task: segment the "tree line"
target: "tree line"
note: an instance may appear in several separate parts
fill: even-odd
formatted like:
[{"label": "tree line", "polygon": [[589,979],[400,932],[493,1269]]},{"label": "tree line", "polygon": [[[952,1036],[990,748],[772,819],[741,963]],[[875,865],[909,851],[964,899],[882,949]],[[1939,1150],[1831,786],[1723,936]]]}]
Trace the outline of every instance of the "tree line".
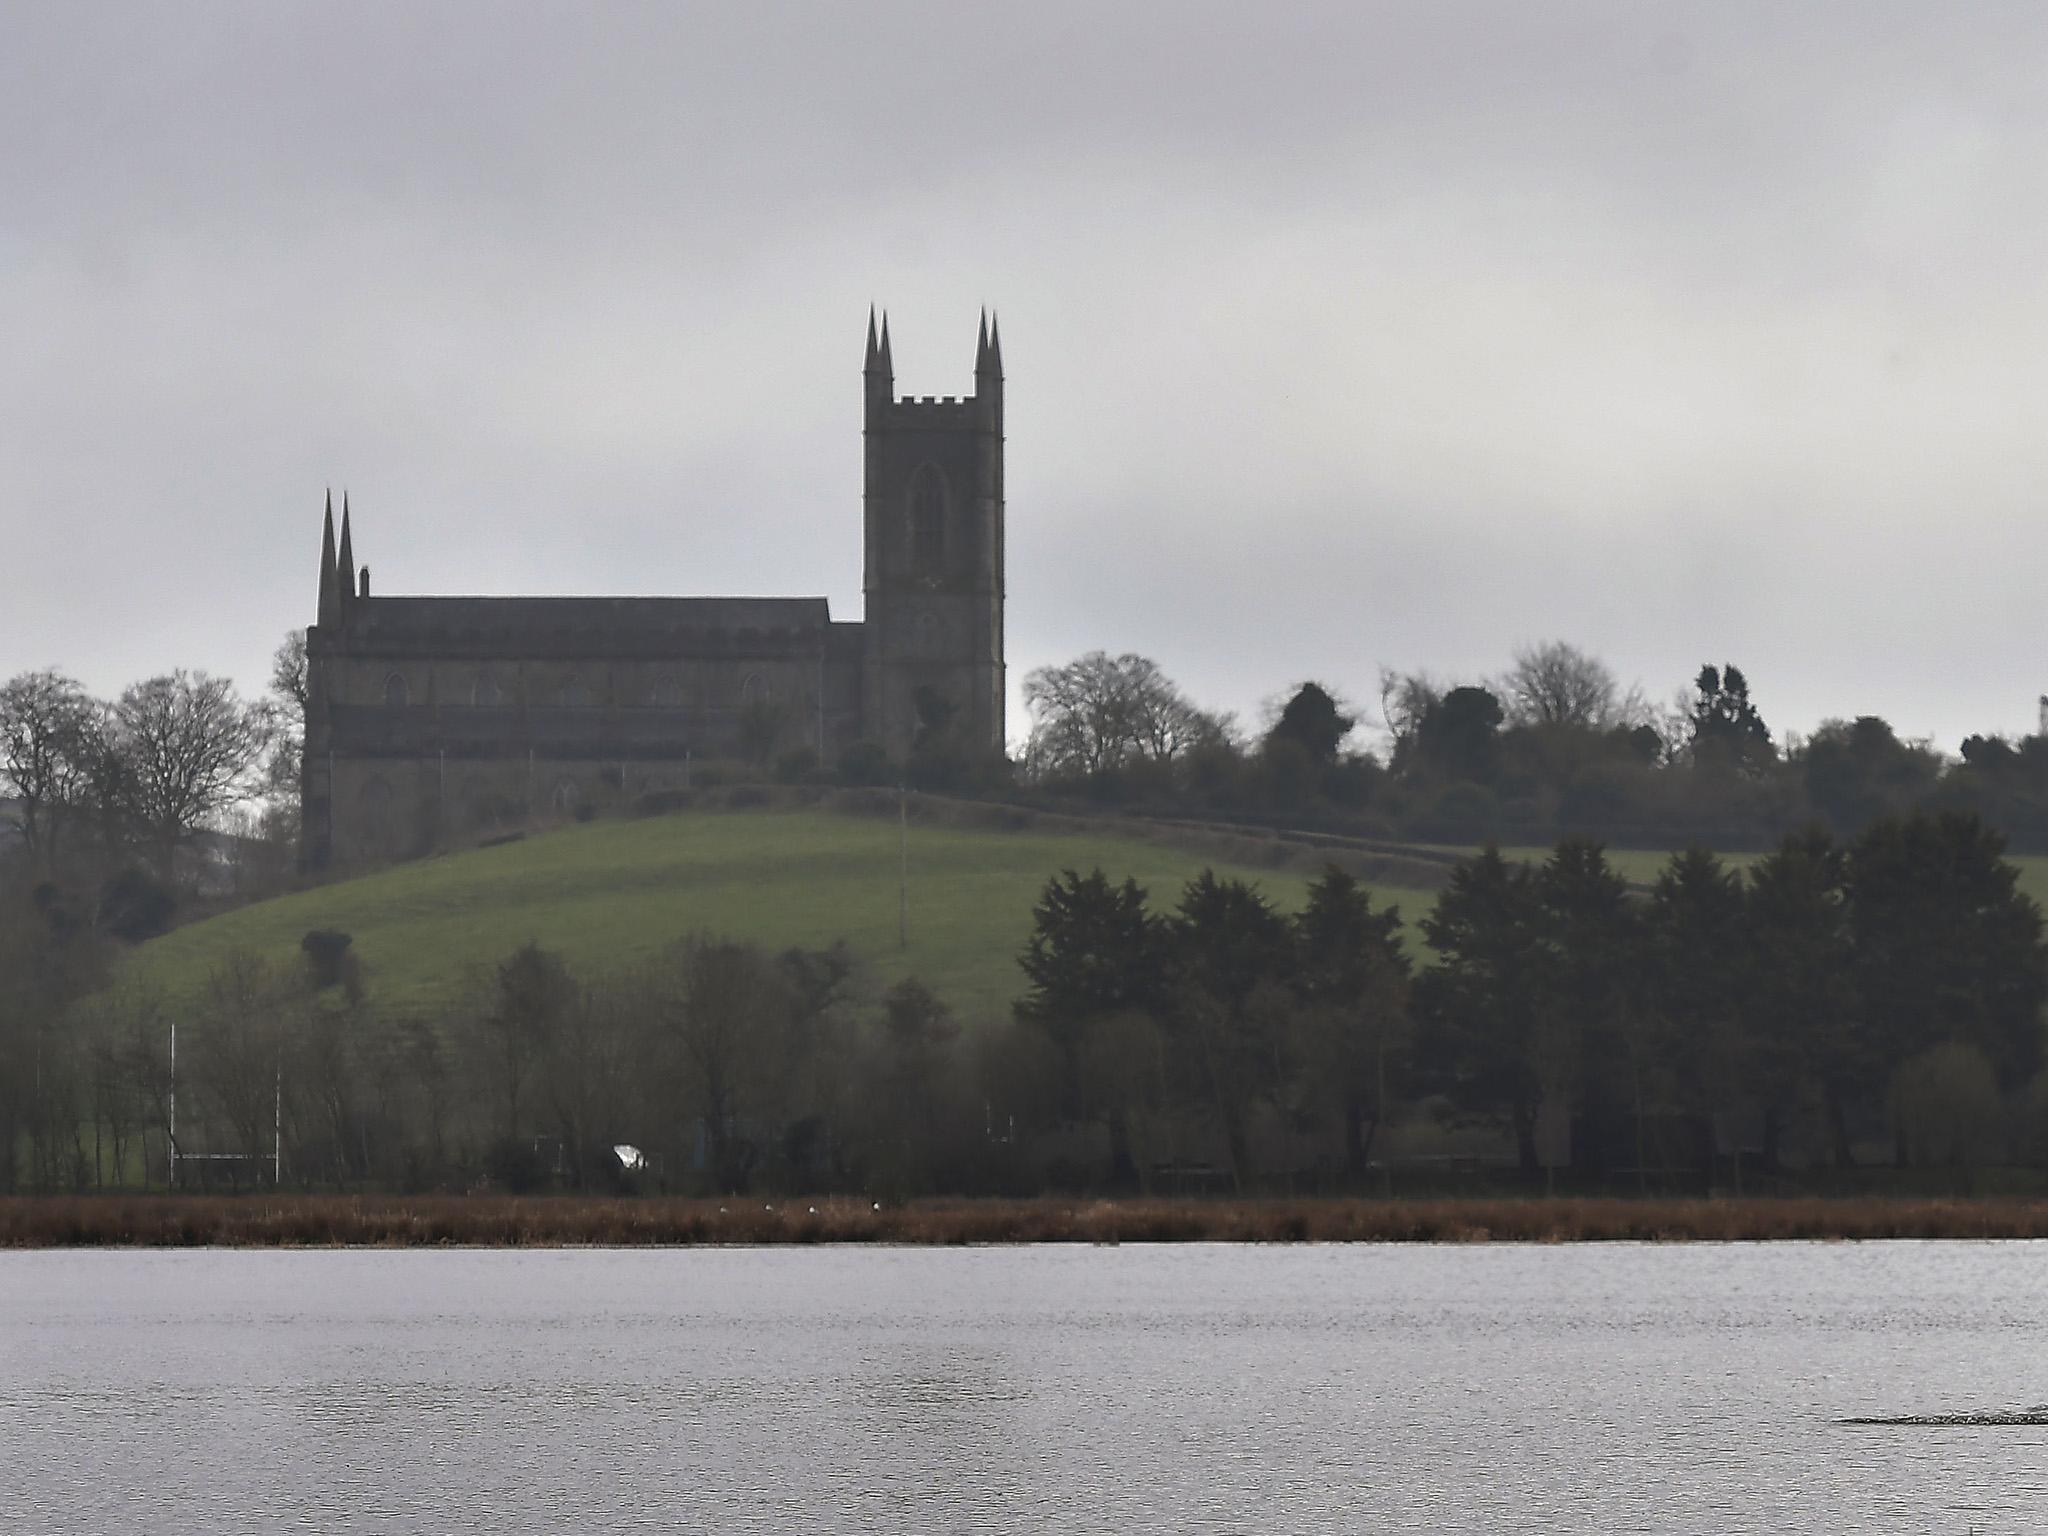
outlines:
[{"label": "tree line", "polygon": [[246,700],[229,680],[182,668],[133,683],[113,698],[96,698],[74,679],[53,669],[23,672],[0,684],[0,872],[45,888],[95,927],[133,941],[164,930],[180,890],[221,890],[237,884],[277,887],[294,863],[304,680],[303,636],[294,636],[278,653],[270,696]]},{"label": "tree line", "polygon": [[1052,1188],[1377,1189],[1386,1176],[1388,1128],[1483,1127],[1508,1169],[1666,1189],[1794,1171],[1877,1162],[1916,1167],[2048,1162],[2041,1022],[2048,967],[2041,912],[2019,889],[1998,837],[1968,815],[1941,813],[1882,820],[1846,844],[1816,828],[1739,869],[1700,849],[1673,855],[1646,889],[1632,888],[1596,842],[1567,839],[1536,864],[1488,850],[1459,864],[1413,929],[1348,873],[1328,867],[1288,913],[1250,883],[1204,871],[1162,909],[1135,882],[1067,870],[1043,887],[1019,960],[1024,988],[1011,1017],[970,1031],[917,979],[881,986],[842,948],[781,952],[701,934],[625,970],[582,975],[544,945],[528,944],[468,978],[458,997],[429,1014],[383,1004],[345,933],[309,932],[292,966],[232,955],[179,1008],[108,985],[108,943],[45,899],[17,894],[0,936],[0,1188],[86,1188],[168,1183],[169,1027],[176,1018],[179,1146],[239,1159],[186,1164],[183,1181],[268,1182],[273,1154],[294,1187],[873,1191],[879,1194],[1033,1192]]},{"label": "tree line", "polygon": [[48,911],[14,911],[0,946],[36,983],[0,991],[0,1189],[83,1189],[170,1185],[174,1116],[181,1188],[269,1185],[279,1164],[283,1183],[294,1188],[715,1190],[860,1188],[885,1192],[1008,1187],[975,1083],[999,1069],[965,1046],[950,1010],[914,978],[878,990],[842,948],[770,953],[750,944],[699,934],[638,965],[602,975],[580,975],[546,946],[530,943],[468,977],[456,998],[428,1012],[382,1004],[346,933],[311,931],[290,966],[235,953],[216,966],[196,995],[171,1001],[109,984],[102,941],[52,923]]},{"label": "tree line", "polygon": [[[1341,1139],[1346,1174],[1358,1175],[1374,1129],[1393,1111],[1492,1127],[1510,1139],[1523,1175],[1560,1162],[1589,1177],[1712,1175],[1730,1153],[1748,1152],[1760,1174],[1819,1162],[1846,1169],[1877,1147],[1897,1166],[2043,1159],[2042,1005],[2048,981],[2041,912],[2018,886],[1999,837],[1966,813],[1882,819],[1845,845],[1820,828],[1794,835],[1743,871],[1698,848],[1673,855],[1647,891],[1634,891],[1595,841],[1566,839],[1539,865],[1510,859],[1494,848],[1459,864],[1418,930],[1428,962],[1412,973],[1395,910],[1374,911],[1365,892],[1338,870],[1326,873],[1291,920],[1243,883],[1202,876],[1172,913],[1151,914],[1139,889],[1068,874],[1048,888],[1025,961],[1033,987],[1019,1014],[1046,1027],[1067,1068],[1067,1109],[1122,1127],[1167,1108],[1208,1121],[1228,1147],[1233,1169],[1256,1176],[1243,1131],[1255,1120]],[[1546,1117],[1558,1132],[1552,1151],[1538,1145]]]},{"label": "tree line", "polygon": [[1825,720],[1807,736],[1778,739],[1753,701],[1749,676],[1738,666],[1707,665],[1664,707],[1621,683],[1607,664],[1564,642],[1524,647],[1498,677],[1459,683],[1390,670],[1379,679],[1377,751],[1357,742],[1364,711],[1318,681],[1297,685],[1260,729],[1199,707],[1148,657],[1095,653],[1029,674],[1023,692],[1031,731],[1015,772],[1024,793],[1188,815],[1248,818],[1414,841],[1538,845],[1577,835],[1634,847],[1712,846],[1763,850],[1794,830],[1814,824],[1849,839],[1880,818],[1916,810],[1973,812],[2006,834],[2016,849],[2048,851],[2048,736],[1970,735],[1955,758],[1900,735],[1880,716]]},{"label": "tree line", "polygon": [[[1665,707],[1622,685],[1605,663],[1561,641],[1524,648],[1497,678],[1455,683],[1391,670],[1380,677],[1374,746],[1360,742],[1366,711],[1318,681],[1295,685],[1257,728],[1199,706],[1149,657],[1096,652],[1030,673],[1023,686],[1029,731],[1014,761],[961,751],[945,699],[920,689],[916,738],[905,761],[893,764],[872,742],[854,742],[829,764],[807,751],[774,755],[773,720],[748,718],[744,760],[704,766],[705,784],[744,780],[914,787],[1055,806],[1098,805],[1173,817],[1252,822],[1389,840],[1534,846],[1577,835],[1629,847],[1709,846],[1760,850],[1810,824],[1849,839],[1880,818],[1917,810],[1974,812],[2022,851],[2048,850],[2048,736],[1971,735],[1952,759],[1873,716],[1825,721],[1807,736],[1778,738],[1759,712],[1741,667],[1708,665]],[[176,669],[100,700],[60,671],[25,671],[0,686],[0,864],[56,884],[73,904],[132,940],[163,929],[181,898],[246,899],[288,888],[295,872],[306,675],[303,631],[291,631],[277,651],[266,695],[245,699],[227,680]]]}]

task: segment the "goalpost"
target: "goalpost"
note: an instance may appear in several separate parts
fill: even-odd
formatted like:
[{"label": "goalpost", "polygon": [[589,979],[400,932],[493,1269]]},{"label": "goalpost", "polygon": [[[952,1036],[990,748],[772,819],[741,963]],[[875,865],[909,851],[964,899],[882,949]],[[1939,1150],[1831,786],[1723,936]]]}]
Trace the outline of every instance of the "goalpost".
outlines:
[{"label": "goalpost", "polygon": [[[252,1162],[260,1165],[264,1159],[262,1153],[185,1151],[180,1146],[177,1133],[177,1025],[173,1019],[169,1026],[169,1046],[166,1137],[169,1188],[177,1188],[179,1166],[181,1162]],[[274,1072],[273,1149],[269,1159],[273,1165],[273,1187],[281,1187],[281,1059]]]}]

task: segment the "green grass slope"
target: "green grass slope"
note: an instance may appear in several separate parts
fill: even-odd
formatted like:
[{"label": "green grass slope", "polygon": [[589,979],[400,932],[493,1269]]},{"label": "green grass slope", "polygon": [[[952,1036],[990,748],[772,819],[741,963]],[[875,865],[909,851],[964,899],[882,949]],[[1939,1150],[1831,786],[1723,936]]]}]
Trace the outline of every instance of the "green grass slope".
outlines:
[{"label": "green grass slope", "polygon": [[[1300,852],[1285,869],[1257,866],[1114,829],[1000,830],[913,821],[908,832],[910,946],[898,947],[898,829],[894,817],[788,810],[696,810],[650,819],[601,821],[423,861],[245,907],[154,940],[132,956],[123,979],[176,999],[195,994],[222,958],[238,949],[287,963],[310,928],[348,931],[380,1002],[428,1015],[458,996],[469,973],[536,939],[589,975],[624,966],[694,932],[712,932],[775,947],[847,942],[883,984],[912,973],[930,983],[968,1022],[1000,1018],[1022,988],[1016,957],[1029,933],[1032,907],[1048,878],[1067,867],[1136,878],[1162,911],[1204,866],[1254,881],[1284,910],[1297,907],[1316,861]],[[1435,891],[1375,882],[1376,899],[1399,904],[1412,926],[1435,900]],[[1662,852],[1611,850],[1610,857],[1629,879],[1647,886],[1666,863]],[[2022,889],[2048,907],[2048,856],[2019,856]],[[1509,849],[1509,855],[1541,861],[1548,849]],[[1736,853],[1728,862],[1745,867],[1756,856]]]},{"label": "green grass slope", "polygon": [[[690,932],[712,932],[779,947],[847,942],[883,983],[915,973],[970,1022],[1001,1017],[1022,988],[1016,958],[1029,933],[1033,906],[1047,879],[1066,867],[1137,878],[1163,910],[1205,865],[1256,881],[1279,906],[1294,909],[1310,876],[1298,870],[1255,869],[1113,831],[983,830],[912,822],[908,834],[909,946],[898,947],[898,829],[895,819],[811,810],[691,811],[641,820],[601,821],[415,863],[253,905],[178,930],[139,949],[124,979],[176,998],[193,994],[224,956],[237,950],[290,961],[308,929],[348,931],[380,1001],[429,1014],[458,994],[470,969],[497,961],[529,938],[561,953],[576,969],[592,975],[646,957]],[[1375,888],[1412,918],[1428,908],[1431,892]]]}]

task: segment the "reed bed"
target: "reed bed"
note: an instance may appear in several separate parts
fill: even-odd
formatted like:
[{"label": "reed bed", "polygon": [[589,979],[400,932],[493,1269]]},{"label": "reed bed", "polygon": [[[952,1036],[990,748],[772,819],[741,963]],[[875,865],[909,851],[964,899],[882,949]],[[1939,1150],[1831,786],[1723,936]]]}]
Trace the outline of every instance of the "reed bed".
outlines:
[{"label": "reed bed", "polygon": [[1230,1242],[1526,1243],[2048,1238],[2048,1200],[1857,1198],[1700,1199],[1571,1198],[1398,1200],[1310,1199],[933,1200],[890,1205],[843,1197],[724,1199],[249,1194],[240,1196],[0,1197],[0,1248],[99,1247],[521,1247],[836,1244],[974,1245],[1035,1243]]}]

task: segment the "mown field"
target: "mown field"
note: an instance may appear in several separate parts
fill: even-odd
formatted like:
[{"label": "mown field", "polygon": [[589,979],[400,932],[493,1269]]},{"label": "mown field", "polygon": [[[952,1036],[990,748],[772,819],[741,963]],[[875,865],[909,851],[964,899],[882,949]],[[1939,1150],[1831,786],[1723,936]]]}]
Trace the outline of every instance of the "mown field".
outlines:
[{"label": "mown field", "polygon": [[[237,949],[288,962],[311,928],[351,933],[375,997],[427,1013],[459,992],[470,972],[535,939],[590,974],[624,966],[694,932],[718,933],[778,948],[847,942],[882,983],[917,974],[969,1022],[1003,1015],[1022,986],[1016,958],[1030,930],[1032,907],[1049,877],[1068,867],[1136,878],[1164,908],[1205,865],[1256,881],[1284,909],[1297,906],[1315,861],[1301,856],[1289,869],[1261,868],[1117,831],[992,830],[912,820],[908,834],[909,945],[898,947],[899,834],[895,817],[802,810],[687,811],[646,819],[600,821],[534,835],[516,842],[438,857],[253,905],[172,932],[137,951],[122,979],[176,997],[192,994],[224,956]],[[1412,916],[1427,908],[1433,893],[1390,886],[1376,890]]]}]

